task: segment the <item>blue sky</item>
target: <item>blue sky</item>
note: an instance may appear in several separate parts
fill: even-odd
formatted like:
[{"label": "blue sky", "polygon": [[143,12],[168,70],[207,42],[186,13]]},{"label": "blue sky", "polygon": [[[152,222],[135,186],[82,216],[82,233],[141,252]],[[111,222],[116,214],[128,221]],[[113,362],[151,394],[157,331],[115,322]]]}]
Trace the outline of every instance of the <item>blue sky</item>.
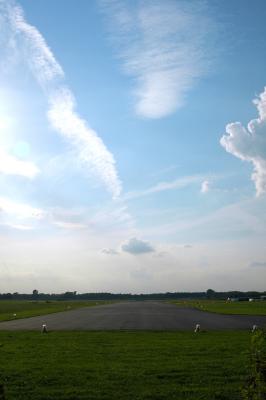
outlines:
[{"label": "blue sky", "polygon": [[230,2],[206,1],[153,0],[149,1],[95,0],[64,1],[0,0],[0,269],[0,291],[63,291],[67,290],[88,291],[138,292],[200,290],[254,289],[263,290],[266,276],[265,208],[266,202],[266,56],[265,2],[261,0],[249,1],[235,0]]}]

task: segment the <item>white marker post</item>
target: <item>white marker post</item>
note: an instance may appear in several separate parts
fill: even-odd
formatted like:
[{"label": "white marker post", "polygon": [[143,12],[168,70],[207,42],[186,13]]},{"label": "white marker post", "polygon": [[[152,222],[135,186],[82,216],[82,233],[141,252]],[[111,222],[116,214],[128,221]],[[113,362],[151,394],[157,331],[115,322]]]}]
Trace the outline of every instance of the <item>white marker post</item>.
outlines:
[{"label": "white marker post", "polygon": [[196,324],[194,332],[196,333],[200,332],[200,324]]},{"label": "white marker post", "polygon": [[257,332],[258,326],[254,324],[252,328],[252,332],[253,334],[256,330]]}]

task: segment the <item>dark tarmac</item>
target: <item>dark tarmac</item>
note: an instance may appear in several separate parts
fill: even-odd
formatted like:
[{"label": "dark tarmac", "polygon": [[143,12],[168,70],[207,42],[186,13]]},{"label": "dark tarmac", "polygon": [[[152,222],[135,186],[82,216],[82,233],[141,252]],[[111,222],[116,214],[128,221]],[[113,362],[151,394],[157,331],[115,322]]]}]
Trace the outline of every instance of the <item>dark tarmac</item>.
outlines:
[{"label": "dark tarmac", "polygon": [[223,315],[219,314],[205,312],[191,308],[183,308],[170,304],[153,301],[128,301],[106,305],[82,308],[75,310],[24,319],[14,320],[0,323],[0,330],[41,330],[42,324],[46,323],[48,330],[56,330],[158,330],[162,331],[173,330],[186,330],[190,331],[194,329],[196,324],[200,324],[202,330],[228,330],[247,329],[251,330],[254,323],[259,327],[266,326],[266,316]]}]

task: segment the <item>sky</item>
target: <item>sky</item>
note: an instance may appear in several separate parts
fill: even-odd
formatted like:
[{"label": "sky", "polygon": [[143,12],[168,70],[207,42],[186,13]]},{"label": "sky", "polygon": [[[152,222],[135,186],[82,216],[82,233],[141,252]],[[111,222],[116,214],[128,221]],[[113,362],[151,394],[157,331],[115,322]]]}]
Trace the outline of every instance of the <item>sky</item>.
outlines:
[{"label": "sky", "polygon": [[218,290],[265,290],[266,270],[266,5],[265,0],[232,0],[226,3],[215,0],[61,0],[0,0],[0,292],[62,292],[66,291],[139,293]]}]

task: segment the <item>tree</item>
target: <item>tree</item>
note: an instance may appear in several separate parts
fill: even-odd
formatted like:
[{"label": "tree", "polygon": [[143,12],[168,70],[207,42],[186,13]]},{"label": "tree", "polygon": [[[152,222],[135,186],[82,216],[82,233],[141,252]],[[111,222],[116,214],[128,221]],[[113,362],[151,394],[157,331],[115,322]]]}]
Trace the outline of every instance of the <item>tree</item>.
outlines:
[{"label": "tree", "polygon": [[77,293],[76,291],[72,292],[70,291],[68,291],[64,293],[63,296],[64,299],[71,299],[75,298],[75,297]]},{"label": "tree", "polygon": [[206,295],[207,299],[214,299],[215,297],[215,291],[211,289],[209,289],[206,291]]},{"label": "tree", "polygon": [[34,289],[32,293],[32,297],[33,299],[37,299],[39,294],[38,291],[39,290]]}]

